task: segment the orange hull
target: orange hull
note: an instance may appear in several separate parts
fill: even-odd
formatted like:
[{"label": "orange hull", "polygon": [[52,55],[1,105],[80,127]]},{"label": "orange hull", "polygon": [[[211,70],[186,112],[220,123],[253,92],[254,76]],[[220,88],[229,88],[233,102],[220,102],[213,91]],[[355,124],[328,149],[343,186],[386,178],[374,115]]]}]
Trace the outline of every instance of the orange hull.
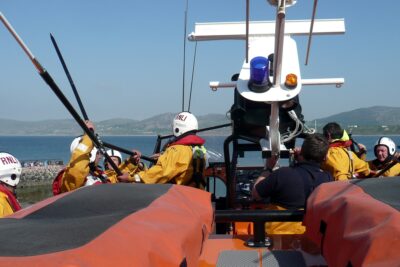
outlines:
[{"label": "orange hull", "polygon": [[46,200],[0,221],[0,234],[2,238],[0,245],[0,266],[181,266],[196,266],[203,244],[212,228],[212,209],[209,193],[189,187],[173,185],[105,184],[84,188]]}]

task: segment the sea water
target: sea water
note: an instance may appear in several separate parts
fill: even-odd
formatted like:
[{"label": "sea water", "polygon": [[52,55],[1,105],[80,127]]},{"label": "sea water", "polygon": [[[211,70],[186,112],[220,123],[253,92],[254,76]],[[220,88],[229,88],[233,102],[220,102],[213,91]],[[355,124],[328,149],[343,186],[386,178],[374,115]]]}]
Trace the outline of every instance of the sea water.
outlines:
[{"label": "sea water", "polygon": [[[0,136],[0,151],[7,152],[13,155],[21,161],[26,161],[61,160],[64,164],[68,163],[70,156],[70,144],[75,137],[71,136]],[[129,150],[135,149],[141,151],[143,155],[150,156],[154,152],[154,147],[158,136],[103,136],[102,140]],[[206,141],[206,147],[210,153],[210,161],[219,162],[223,162],[223,144],[226,136],[202,136]],[[20,190],[20,197],[24,203],[33,203],[51,195],[50,187],[40,187],[37,194],[30,189],[26,189]],[[356,141],[365,145],[368,151],[367,158],[369,160],[374,158],[373,148],[375,143],[380,136],[352,136]],[[238,160],[239,165],[263,166],[263,161],[259,152],[246,152],[245,157]],[[390,136],[396,144],[400,144],[400,136]],[[296,146],[301,146],[302,140],[298,138]],[[281,166],[285,165],[284,159],[282,161]],[[229,151],[232,152],[231,146]]]},{"label": "sea water", "polygon": [[[70,144],[75,137],[69,136],[0,136],[0,151],[9,153],[13,155],[21,161],[34,160],[47,160],[52,159],[57,160],[61,160],[65,163],[69,162],[70,154]],[[141,151],[143,155],[150,156],[153,152],[157,136],[104,136],[102,140],[129,150],[135,149]],[[202,136],[206,141],[206,146],[213,154],[212,160],[219,160],[223,161],[223,142],[227,136]],[[373,149],[375,143],[379,136],[353,136],[356,141],[365,145],[369,152],[367,155],[368,160],[374,158]],[[252,160],[258,158],[259,152],[245,154],[253,164]],[[396,144],[400,144],[400,136],[390,136]],[[297,146],[301,146],[301,139],[298,139]],[[246,159],[242,161],[246,164]]]}]

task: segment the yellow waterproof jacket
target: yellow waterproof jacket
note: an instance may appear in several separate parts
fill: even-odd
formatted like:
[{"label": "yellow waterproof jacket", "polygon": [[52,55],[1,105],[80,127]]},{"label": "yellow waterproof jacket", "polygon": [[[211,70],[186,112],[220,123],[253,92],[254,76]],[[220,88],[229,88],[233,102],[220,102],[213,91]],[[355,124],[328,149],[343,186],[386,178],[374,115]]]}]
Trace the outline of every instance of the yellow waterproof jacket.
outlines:
[{"label": "yellow waterproof jacket", "polygon": [[147,170],[139,172],[138,175],[140,177],[141,181],[147,184],[166,183],[171,183],[183,185],[191,185],[196,186],[193,184],[193,167],[192,163],[193,153],[192,145],[203,145],[205,140],[195,135],[189,135],[170,145],[158,159],[156,164]]},{"label": "yellow waterproof jacket", "polygon": [[[92,141],[89,136],[85,134],[77,148],[73,152],[69,163],[64,171],[62,179],[61,192],[65,192],[73,190],[83,186],[85,184],[86,178],[90,172],[89,162],[90,164],[90,153],[94,146]],[[138,167],[128,161],[124,161],[118,168],[123,172],[136,172]],[[118,183],[117,176],[114,170],[109,170],[105,172],[107,179],[110,183]]]},{"label": "yellow waterproof jacket", "polygon": [[[265,229],[266,233],[271,234],[302,234],[305,232],[306,228],[302,224],[302,222],[269,222],[265,223]],[[280,206],[271,204],[269,205],[268,205],[267,209],[272,210],[286,210],[286,209]]]},{"label": "yellow waterproof jacket", "polygon": [[326,160],[322,164],[320,168],[331,173],[335,180],[347,180],[353,178],[353,175],[358,174],[362,177],[365,177],[369,175],[370,171],[368,164],[366,161],[359,159],[357,155],[353,152],[344,147],[330,147],[327,154]]},{"label": "yellow waterproof jacket", "polygon": [[[133,177],[135,173],[136,173],[139,171],[139,167],[128,160],[126,160],[122,162],[118,167],[122,173],[126,173],[125,172],[129,173],[130,177]],[[107,180],[111,183],[118,183],[117,175],[114,170],[106,170],[105,173],[106,177],[107,175]]]},{"label": "yellow waterproof jacket", "polygon": [[8,200],[8,196],[5,193],[1,192],[0,193],[0,218],[7,216],[14,213],[14,212]]},{"label": "yellow waterproof jacket", "polygon": [[92,141],[86,133],[82,138],[81,142],[77,147],[72,153],[70,160],[64,172],[62,179],[61,192],[71,191],[83,186],[85,183],[86,178],[89,174],[90,153],[94,146]]},{"label": "yellow waterproof jacket", "polygon": [[191,181],[193,173],[192,158],[192,147],[185,145],[175,145],[167,148],[163,154],[159,157],[156,164],[147,170],[139,172],[138,174],[143,182],[147,184],[166,183],[173,183],[186,185]]},{"label": "yellow waterproof jacket", "polygon": [[[398,163],[396,164],[382,174],[381,177],[388,177],[399,176],[400,174],[400,163]],[[388,162],[384,167],[379,168],[374,164],[374,160],[370,161],[368,161],[369,166],[371,170],[374,170],[379,171],[390,164],[392,164],[392,161]]]}]

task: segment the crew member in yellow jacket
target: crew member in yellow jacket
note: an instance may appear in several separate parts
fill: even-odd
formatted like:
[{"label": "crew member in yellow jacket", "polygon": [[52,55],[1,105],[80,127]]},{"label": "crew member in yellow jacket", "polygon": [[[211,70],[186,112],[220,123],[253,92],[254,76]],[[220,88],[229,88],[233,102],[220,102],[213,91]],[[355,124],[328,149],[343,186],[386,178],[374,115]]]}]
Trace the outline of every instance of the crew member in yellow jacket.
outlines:
[{"label": "crew member in yellow jacket", "polygon": [[[183,185],[187,185],[197,187],[203,187],[205,183],[204,183],[202,175],[193,175],[204,171],[206,158],[206,151],[204,147],[205,140],[197,136],[195,131],[198,130],[198,122],[195,116],[188,112],[182,112],[177,114],[173,120],[173,131],[175,138],[172,142],[170,142],[164,152],[159,156],[155,165],[148,169],[140,172],[133,173],[126,179],[131,182],[140,182],[148,184],[165,183],[171,183]],[[194,159],[198,164],[194,164]],[[138,153],[138,157],[140,157],[140,153]]]},{"label": "crew member in yellow jacket", "polygon": [[[114,170],[111,169],[104,172],[98,165],[102,157],[98,150],[94,146],[94,144],[87,134],[83,135],[83,136],[75,138],[71,144],[71,158],[67,166],[57,176],[53,183],[53,192],[55,195],[61,193],[73,190],[83,186],[104,183],[114,183],[118,182],[118,177]],[[131,158],[124,161],[118,166],[122,173],[127,173],[136,171],[137,167],[135,159]],[[95,130],[92,122],[86,121],[87,128]]]},{"label": "crew member in yellow jacket", "polygon": [[386,168],[391,167],[378,176],[385,177],[400,176],[400,164],[396,158],[396,145],[393,140],[388,137],[380,137],[377,141],[374,147],[374,153],[377,158],[368,162],[371,170],[375,171],[377,173]]},{"label": "crew member in yellow jacket", "polygon": [[20,162],[12,155],[7,153],[1,152],[0,155],[0,218],[7,216],[21,209],[19,202],[17,201],[15,191],[20,179],[21,172],[22,170]]},{"label": "crew member in yellow jacket", "polygon": [[361,159],[353,151],[349,150],[352,143],[346,131],[341,128],[340,125],[334,122],[326,124],[323,128],[323,133],[330,143],[329,148],[327,155],[326,160],[322,163],[321,168],[331,173],[335,180],[346,180],[354,178],[363,178],[367,177],[371,172],[367,162]]}]

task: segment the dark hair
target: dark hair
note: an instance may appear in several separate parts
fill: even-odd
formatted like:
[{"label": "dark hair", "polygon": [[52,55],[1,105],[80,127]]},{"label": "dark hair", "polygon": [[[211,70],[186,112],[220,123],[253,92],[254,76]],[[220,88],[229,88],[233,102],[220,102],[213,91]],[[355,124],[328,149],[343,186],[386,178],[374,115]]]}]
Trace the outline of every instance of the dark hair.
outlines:
[{"label": "dark hair", "polygon": [[323,135],[327,138],[336,139],[340,139],[343,135],[343,130],[339,124],[335,122],[333,122],[326,124],[323,128]]},{"label": "dark hair", "polygon": [[322,134],[316,133],[315,134],[309,135],[304,141],[302,145],[301,152],[302,155],[306,161],[312,161],[318,163],[319,163],[323,162],[326,156],[327,152],[329,148],[329,142]]}]

